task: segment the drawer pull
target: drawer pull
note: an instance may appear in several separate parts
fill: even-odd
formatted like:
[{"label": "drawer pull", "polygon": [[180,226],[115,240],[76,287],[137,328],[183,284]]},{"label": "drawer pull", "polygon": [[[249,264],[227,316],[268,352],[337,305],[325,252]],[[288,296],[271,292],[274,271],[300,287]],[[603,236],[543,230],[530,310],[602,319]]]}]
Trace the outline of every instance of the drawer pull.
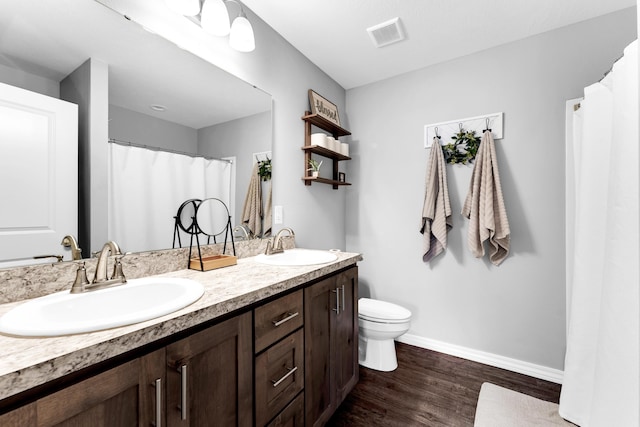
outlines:
[{"label": "drawer pull", "polygon": [[162,379],[158,378],[153,384],[155,388],[155,422],[154,427],[162,427],[161,423],[162,417]]},{"label": "drawer pull", "polygon": [[272,384],[273,382],[273,387],[277,387],[279,385],[286,379],[298,370],[297,366],[292,367],[294,368],[287,368],[288,372],[282,377],[278,380],[271,380]]},{"label": "drawer pull", "polygon": [[276,327],[277,327],[294,318],[298,316],[299,314],[299,312],[294,312],[296,313],[287,313],[287,317],[277,321],[272,321],[273,325]]},{"label": "drawer pull", "polygon": [[340,288],[337,288],[334,290],[331,291],[336,294],[336,308],[334,309],[331,310],[334,311],[335,311],[338,316],[340,313]]},{"label": "drawer pull", "polygon": [[179,370],[181,377],[181,403],[180,407],[181,411],[181,420],[187,420],[188,409],[187,404],[188,406],[187,387],[187,364],[180,366]]}]

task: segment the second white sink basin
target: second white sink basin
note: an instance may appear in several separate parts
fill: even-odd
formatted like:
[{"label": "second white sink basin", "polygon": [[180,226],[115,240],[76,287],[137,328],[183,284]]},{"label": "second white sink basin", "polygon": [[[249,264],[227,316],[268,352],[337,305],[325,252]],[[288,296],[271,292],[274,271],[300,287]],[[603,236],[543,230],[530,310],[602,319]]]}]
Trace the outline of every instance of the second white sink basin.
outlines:
[{"label": "second white sink basin", "polygon": [[7,334],[21,336],[57,336],[96,331],[141,322],[171,313],[189,305],[199,299],[205,291],[200,283],[189,279],[149,277],[151,278],[132,279],[122,285],[76,294],[64,291],[33,299],[15,307],[0,318],[0,332]]},{"label": "second white sink basin", "polygon": [[337,260],[337,255],[328,251],[304,249],[297,248],[295,249],[286,250],[282,253],[271,255],[260,254],[255,257],[256,261],[267,265],[286,266],[300,266],[322,264],[331,262]]}]

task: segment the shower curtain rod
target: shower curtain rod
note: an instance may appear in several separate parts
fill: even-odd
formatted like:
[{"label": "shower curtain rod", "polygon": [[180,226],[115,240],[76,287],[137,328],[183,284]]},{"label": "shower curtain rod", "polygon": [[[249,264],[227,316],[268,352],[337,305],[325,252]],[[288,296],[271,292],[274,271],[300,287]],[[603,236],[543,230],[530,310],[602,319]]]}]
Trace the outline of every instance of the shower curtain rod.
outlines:
[{"label": "shower curtain rod", "polygon": [[130,146],[140,148],[148,149],[153,151],[157,151],[168,152],[168,153],[184,155],[192,157],[201,157],[207,160],[215,160],[231,164],[234,162],[229,159],[224,159],[212,157],[191,153],[168,149],[141,144],[110,138],[107,143],[114,143],[119,145]]}]

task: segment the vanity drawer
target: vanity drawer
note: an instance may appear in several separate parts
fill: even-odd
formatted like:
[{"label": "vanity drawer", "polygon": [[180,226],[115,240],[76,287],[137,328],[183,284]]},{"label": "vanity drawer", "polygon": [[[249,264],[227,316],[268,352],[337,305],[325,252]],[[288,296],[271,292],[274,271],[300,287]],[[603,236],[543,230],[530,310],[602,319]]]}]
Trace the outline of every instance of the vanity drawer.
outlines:
[{"label": "vanity drawer", "polygon": [[269,423],[267,427],[281,427],[285,426],[296,427],[302,427],[304,424],[304,393],[301,393],[273,420]]},{"label": "vanity drawer", "polygon": [[254,325],[255,337],[255,352],[258,353],[277,341],[303,325],[303,292],[300,290],[280,298],[255,309]]},{"label": "vanity drawer", "polygon": [[255,363],[255,391],[256,425],[263,426],[289,404],[295,396],[303,390],[304,386],[304,337],[303,330],[301,329],[280,341],[258,356]]}]

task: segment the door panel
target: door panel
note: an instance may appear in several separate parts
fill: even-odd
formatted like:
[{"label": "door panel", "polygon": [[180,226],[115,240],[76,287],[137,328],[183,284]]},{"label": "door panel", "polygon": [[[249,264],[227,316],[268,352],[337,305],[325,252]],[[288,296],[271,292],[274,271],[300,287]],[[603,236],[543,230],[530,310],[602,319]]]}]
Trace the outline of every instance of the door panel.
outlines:
[{"label": "door panel", "polygon": [[[0,200],[4,201],[0,205],[0,261],[26,259],[31,264],[35,255],[65,255],[61,242],[66,234],[77,235],[77,175],[78,171],[77,116],[77,106],[61,100],[0,83],[0,183]],[[1,262],[0,266],[10,266]],[[70,253],[65,257],[70,260]]]}]

